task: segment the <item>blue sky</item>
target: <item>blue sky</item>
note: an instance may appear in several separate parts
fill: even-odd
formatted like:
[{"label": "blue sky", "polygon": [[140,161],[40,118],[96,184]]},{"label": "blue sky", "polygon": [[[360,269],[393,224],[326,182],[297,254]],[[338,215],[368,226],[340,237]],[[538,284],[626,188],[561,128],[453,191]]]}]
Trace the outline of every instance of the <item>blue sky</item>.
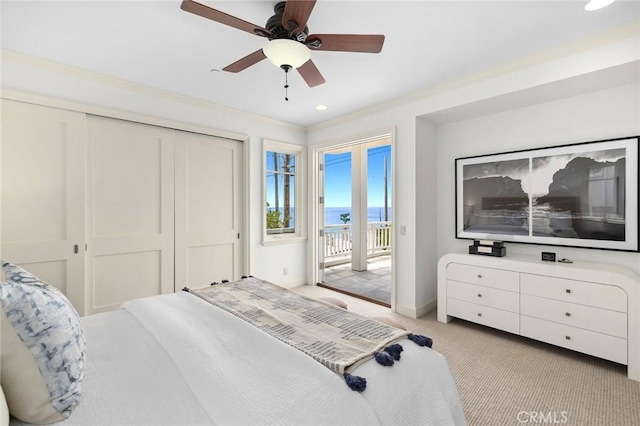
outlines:
[{"label": "blue sky", "polygon": [[[347,207],[351,205],[351,152],[340,154],[325,154],[325,207]],[[383,146],[368,149],[368,207],[384,207],[384,157],[387,157],[388,177],[387,185],[388,191],[388,205],[391,206],[391,155],[390,146]]]}]

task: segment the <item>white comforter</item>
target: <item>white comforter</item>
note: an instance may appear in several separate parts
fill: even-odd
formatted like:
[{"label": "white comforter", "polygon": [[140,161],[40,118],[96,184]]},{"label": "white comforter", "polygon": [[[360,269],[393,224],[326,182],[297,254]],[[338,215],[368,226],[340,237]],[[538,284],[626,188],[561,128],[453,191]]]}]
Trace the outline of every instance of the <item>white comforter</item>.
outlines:
[{"label": "white comforter", "polygon": [[371,360],[358,367],[353,374],[367,378],[367,389],[361,393],[350,390],[342,378],[309,357],[235,317],[190,294],[181,292],[127,302],[123,311],[84,318],[88,352],[84,399],[64,424],[171,424],[266,425],[279,424],[302,425],[371,425],[380,424],[395,425],[464,424],[465,420],[454,382],[445,360],[439,353],[406,340],[400,342],[404,348],[401,360],[391,367],[384,367]]}]

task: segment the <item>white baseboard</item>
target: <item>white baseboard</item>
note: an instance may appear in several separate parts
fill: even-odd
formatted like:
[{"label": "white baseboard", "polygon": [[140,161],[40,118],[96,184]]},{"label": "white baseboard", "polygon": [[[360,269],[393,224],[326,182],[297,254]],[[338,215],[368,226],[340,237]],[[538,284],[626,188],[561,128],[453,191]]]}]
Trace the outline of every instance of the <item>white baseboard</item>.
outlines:
[{"label": "white baseboard", "polygon": [[404,306],[396,304],[395,308],[395,312],[404,316],[412,318],[418,318],[421,316],[434,309],[437,309],[437,298],[416,308]]},{"label": "white baseboard", "polygon": [[434,299],[420,306],[417,310],[417,317],[421,317],[423,315],[435,309],[437,309],[437,299]]},{"label": "white baseboard", "polygon": [[282,281],[274,282],[274,284],[276,284],[281,287],[288,289],[304,285],[306,285],[307,281],[303,278],[302,278],[291,281],[283,282]]}]

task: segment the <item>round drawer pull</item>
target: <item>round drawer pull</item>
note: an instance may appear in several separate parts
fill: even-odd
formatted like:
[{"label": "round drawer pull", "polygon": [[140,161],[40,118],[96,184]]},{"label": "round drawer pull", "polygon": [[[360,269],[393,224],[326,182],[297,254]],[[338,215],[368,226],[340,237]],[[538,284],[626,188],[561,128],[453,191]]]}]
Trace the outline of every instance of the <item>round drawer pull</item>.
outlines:
[{"label": "round drawer pull", "polygon": [[565,316],[570,317],[571,315],[571,313],[570,312],[566,312],[565,315]]},{"label": "round drawer pull", "polygon": [[566,335],[565,338],[567,340],[571,340],[571,337],[568,335]]},{"label": "round drawer pull", "polygon": [[477,278],[481,279],[482,277],[482,275],[481,274],[477,274]]},{"label": "round drawer pull", "polygon": [[477,313],[477,316],[480,317],[483,315],[481,313]]},{"label": "round drawer pull", "polygon": [[482,294],[481,295],[480,293],[476,295],[480,298],[482,297]]},{"label": "round drawer pull", "polygon": [[566,293],[570,294],[571,293],[571,289],[566,289],[566,291],[565,289]]}]

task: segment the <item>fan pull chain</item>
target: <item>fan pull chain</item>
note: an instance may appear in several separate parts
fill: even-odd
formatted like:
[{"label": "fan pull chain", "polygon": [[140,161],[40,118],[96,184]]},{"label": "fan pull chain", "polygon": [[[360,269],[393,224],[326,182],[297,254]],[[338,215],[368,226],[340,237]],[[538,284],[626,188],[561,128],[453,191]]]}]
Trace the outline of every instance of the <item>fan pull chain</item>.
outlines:
[{"label": "fan pull chain", "polygon": [[288,80],[288,74],[289,68],[285,68],[285,86],[284,84],[285,92],[285,101],[288,101],[288,87],[289,89]]},{"label": "fan pull chain", "polygon": [[288,80],[288,73],[289,71],[292,67],[289,65],[284,64],[279,67],[285,71],[285,86],[284,84],[285,92],[285,101],[288,101],[288,87],[289,89]]}]

